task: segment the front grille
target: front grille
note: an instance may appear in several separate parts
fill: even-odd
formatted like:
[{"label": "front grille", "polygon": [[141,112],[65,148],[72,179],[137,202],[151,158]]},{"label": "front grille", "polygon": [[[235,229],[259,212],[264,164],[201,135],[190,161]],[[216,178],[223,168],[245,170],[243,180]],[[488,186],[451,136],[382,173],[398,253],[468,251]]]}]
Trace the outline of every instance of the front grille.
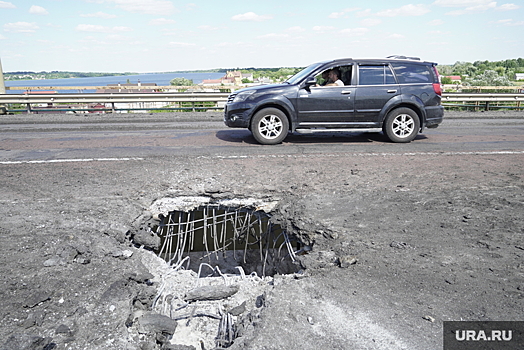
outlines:
[{"label": "front grille", "polygon": [[234,94],[231,94],[228,96],[227,103],[232,103],[237,94],[236,93],[232,93]]}]

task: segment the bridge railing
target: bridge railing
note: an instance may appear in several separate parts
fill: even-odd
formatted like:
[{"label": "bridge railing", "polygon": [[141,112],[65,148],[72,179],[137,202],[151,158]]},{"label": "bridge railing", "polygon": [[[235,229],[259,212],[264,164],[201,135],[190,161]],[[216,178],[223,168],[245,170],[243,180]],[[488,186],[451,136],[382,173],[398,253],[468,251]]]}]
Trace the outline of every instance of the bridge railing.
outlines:
[{"label": "bridge railing", "polygon": [[52,93],[22,94],[8,94],[0,95],[0,104],[9,105],[8,112],[46,113],[62,111],[79,112],[108,112],[150,110],[168,111],[173,110],[197,111],[208,110],[223,110],[229,93],[217,92],[140,92],[132,93],[121,92],[117,93],[68,93],[64,94]]},{"label": "bridge railing", "polygon": [[[230,92],[211,92],[197,91],[175,92],[148,92],[88,93],[51,93],[43,90],[37,93],[11,94],[0,94],[0,105],[8,106],[7,112],[45,113],[54,112],[68,112],[75,113],[98,112],[149,111],[155,110],[162,111],[212,111],[223,110]],[[489,110],[494,109],[523,109],[522,102],[524,98],[524,93],[454,93],[448,92],[442,94],[442,103],[446,108],[479,109]]]}]

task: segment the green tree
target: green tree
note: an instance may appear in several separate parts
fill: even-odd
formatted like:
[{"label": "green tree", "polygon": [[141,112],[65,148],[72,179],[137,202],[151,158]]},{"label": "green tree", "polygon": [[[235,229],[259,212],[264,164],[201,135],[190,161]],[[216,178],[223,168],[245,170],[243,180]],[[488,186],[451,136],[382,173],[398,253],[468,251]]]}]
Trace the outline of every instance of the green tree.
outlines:
[{"label": "green tree", "polygon": [[441,83],[444,84],[452,84],[453,82],[451,78],[447,77],[442,77],[441,79]]},{"label": "green tree", "polygon": [[194,84],[193,80],[188,79],[181,77],[177,78],[175,78],[170,81],[170,85],[177,86],[193,86]]},{"label": "green tree", "polygon": [[474,78],[469,78],[471,79],[466,80],[465,84],[473,86],[512,86],[511,81],[505,76],[501,76],[494,70],[487,70],[483,73],[478,75]]}]

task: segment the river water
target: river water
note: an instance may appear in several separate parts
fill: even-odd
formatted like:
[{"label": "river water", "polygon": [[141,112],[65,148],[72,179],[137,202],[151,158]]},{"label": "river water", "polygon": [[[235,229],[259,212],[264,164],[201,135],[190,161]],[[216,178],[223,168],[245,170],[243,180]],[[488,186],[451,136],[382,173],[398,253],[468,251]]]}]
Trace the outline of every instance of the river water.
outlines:
[{"label": "river water", "polygon": [[[178,77],[193,80],[193,84],[198,84],[207,79],[218,79],[226,75],[223,73],[157,73],[117,76],[92,77],[80,78],[52,79],[32,80],[5,80],[5,87],[14,87],[51,86],[105,86],[109,84],[128,83],[155,83],[159,86],[169,86],[172,79]],[[21,90],[13,90],[9,89],[6,93],[21,93]],[[79,92],[76,90],[58,90],[62,93],[73,92]],[[89,90],[83,90],[83,92],[92,92]]]}]

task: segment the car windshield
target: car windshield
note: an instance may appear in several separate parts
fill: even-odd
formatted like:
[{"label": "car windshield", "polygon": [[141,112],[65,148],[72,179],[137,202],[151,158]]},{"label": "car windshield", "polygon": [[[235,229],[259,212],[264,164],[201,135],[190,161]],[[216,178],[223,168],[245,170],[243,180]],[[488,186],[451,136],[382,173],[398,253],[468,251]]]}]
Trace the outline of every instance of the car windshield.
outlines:
[{"label": "car windshield", "polygon": [[291,84],[295,84],[299,82],[308,76],[314,71],[325,63],[326,62],[319,62],[321,63],[316,63],[309,66],[299,72],[290,78],[285,81],[285,83]]}]

